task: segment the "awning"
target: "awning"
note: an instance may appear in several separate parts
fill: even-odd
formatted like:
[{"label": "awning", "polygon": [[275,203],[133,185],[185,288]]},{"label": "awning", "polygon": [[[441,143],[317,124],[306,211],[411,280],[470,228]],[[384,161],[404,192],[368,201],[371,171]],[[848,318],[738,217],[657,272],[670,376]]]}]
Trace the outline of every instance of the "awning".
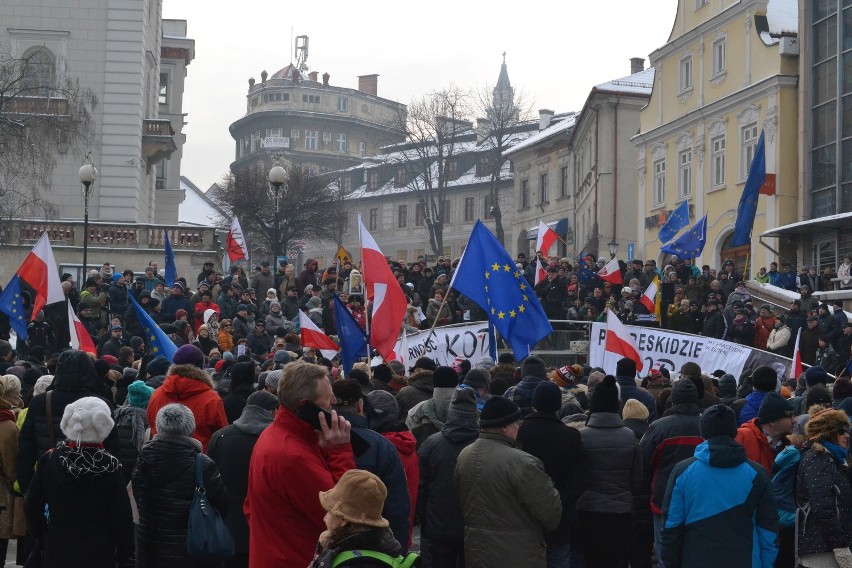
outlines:
[{"label": "awning", "polygon": [[[547,226],[552,229],[561,237],[566,238],[568,227],[568,218],[564,218],[556,221],[546,223]],[[527,230],[529,240],[536,240],[538,236],[538,224],[537,224]]]},{"label": "awning", "polygon": [[811,233],[815,230],[835,229],[836,230],[852,228],[852,211],[840,214],[827,216],[798,222],[770,229],[763,232],[759,237],[773,237],[795,235],[803,235]]}]

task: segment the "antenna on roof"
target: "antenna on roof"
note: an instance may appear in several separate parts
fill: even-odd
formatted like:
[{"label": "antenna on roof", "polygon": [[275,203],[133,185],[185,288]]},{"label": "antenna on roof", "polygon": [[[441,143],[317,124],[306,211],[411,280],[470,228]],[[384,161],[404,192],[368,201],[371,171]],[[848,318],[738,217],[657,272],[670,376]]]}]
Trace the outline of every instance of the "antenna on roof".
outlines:
[{"label": "antenna on roof", "polygon": [[[293,35],[294,31],[292,25],[291,27],[291,45],[293,45]],[[293,60],[293,53],[291,53],[290,65],[291,64],[292,66]]]},{"label": "antenna on roof", "polygon": [[301,35],[296,37],[295,44],[295,50],[297,61],[297,68],[303,74],[307,72],[309,68],[307,62],[309,47],[309,39],[307,35]]}]

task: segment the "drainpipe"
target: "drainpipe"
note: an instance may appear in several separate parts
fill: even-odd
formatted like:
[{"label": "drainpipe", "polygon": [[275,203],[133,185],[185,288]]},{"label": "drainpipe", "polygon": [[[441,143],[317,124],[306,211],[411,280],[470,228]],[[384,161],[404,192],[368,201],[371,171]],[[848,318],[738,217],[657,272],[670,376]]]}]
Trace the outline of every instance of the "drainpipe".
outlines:
[{"label": "drainpipe", "polygon": [[617,242],[617,232],[618,188],[618,110],[620,102],[620,95],[618,95],[614,109],[614,121],[613,144],[613,163],[612,167],[613,181],[613,241]]}]

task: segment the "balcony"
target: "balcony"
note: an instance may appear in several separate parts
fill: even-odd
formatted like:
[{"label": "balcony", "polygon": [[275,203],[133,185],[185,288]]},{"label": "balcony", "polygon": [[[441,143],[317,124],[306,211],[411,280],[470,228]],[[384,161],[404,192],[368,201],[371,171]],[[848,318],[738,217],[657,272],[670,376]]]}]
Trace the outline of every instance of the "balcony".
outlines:
[{"label": "balcony", "polygon": [[168,159],[177,148],[174,139],[174,131],[169,120],[165,119],[145,119],[143,123],[143,130],[142,151],[149,173],[151,167],[163,159]]},{"label": "balcony", "polygon": [[88,247],[109,249],[113,248],[146,250],[151,249],[163,249],[165,242],[165,234],[168,233],[171,244],[176,249],[199,251],[216,251],[215,229],[208,228],[119,223],[89,222],[88,235],[84,233],[82,221],[32,221],[22,220],[11,222],[14,227],[10,233],[11,245],[32,246],[46,231],[53,247],[82,247],[84,239],[88,236]]}]

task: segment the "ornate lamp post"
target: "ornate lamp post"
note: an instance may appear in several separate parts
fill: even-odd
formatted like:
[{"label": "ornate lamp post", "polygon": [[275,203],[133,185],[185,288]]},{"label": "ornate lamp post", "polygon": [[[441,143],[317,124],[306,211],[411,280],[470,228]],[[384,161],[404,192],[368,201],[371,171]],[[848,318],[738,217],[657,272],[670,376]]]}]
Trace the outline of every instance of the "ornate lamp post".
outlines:
[{"label": "ornate lamp post", "polygon": [[617,251],[619,246],[619,243],[614,239],[608,243],[610,258],[613,259],[617,255]]},{"label": "ornate lamp post", "polygon": [[273,165],[268,173],[268,180],[270,184],[270,196],[274,201],[274,226],[273,251],[273,257],[272,266],[276,268],[280,251],[279,235],[280,205],[281,190],[287,180],[287,171],[280,165],[277,156],[273,160]]},{"label": "ornate lamp post", "polygon": [[92,187],[97,175],[97,170],[90,162],[87,155],[85,162],[79,170],[79,178],[82,188],[84,203],[84,230],[83,253],[83,263],[81,285],[84,286],[87,279],[87,254],[89,235],[88,227],[89,219],[89,199]]}]

